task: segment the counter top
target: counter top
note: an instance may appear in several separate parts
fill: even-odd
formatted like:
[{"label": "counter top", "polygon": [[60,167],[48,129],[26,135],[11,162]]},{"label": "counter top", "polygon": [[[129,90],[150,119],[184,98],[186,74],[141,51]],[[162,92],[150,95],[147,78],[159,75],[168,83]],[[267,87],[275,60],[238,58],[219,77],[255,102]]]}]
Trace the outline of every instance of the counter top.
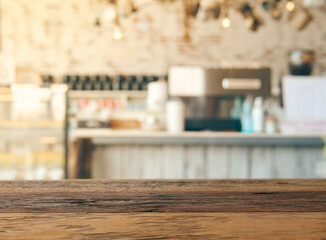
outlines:
[{"label": "counter top", "polygon": [[219,238],[248,239],[319,239],[326,235],[326,180],[319,179],[311,180],[287,180],[276,179],[272,180],[132,180],[118,181],[102,180],[29,181],[0,182],[0,239],[114,239],[118,238],[147,239],[215,239]]},{"label": "counter top", "polygon": [[100,129],[76,129],[74,130],[70,130],[70,139],[73,140],[80,138],[85,138],[92,139],[94,144],[147,144],[151,145],[154,144],[167,144],[204,145],[208,144],[219,145],[254,145],[252,146],[262,145],[301,146],[313,146],[320,147],[324,145],[321,135],[311,134],[248,134],[233,132],[212,132],[208,131],[196,132],[185,132],[174,134],[162,131],[163,132],[155,132],[135,130],[122,130]]}]

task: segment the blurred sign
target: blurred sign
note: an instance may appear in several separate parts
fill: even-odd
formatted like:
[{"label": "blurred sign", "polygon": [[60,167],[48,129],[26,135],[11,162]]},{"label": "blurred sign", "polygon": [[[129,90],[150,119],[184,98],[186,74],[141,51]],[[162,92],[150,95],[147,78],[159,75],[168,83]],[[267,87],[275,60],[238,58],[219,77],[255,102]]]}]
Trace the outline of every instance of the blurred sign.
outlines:
[{"label": "blurred sign", "polygon": [[300,76],[286,76],[283,81],[283,90],[285,113],[285,118],[293,120],[326,120],[326,77],[322,77],[310,76],[306,77]]},{"label": "blurred sign", "polygon": [[310,76],[306,77],[302,76],[286,76],[283,80],[284,115],[285,118],[282,120],[280,128],[282,133],[314,133],[319,134],[326,133],[326,77],[322,77]]}]

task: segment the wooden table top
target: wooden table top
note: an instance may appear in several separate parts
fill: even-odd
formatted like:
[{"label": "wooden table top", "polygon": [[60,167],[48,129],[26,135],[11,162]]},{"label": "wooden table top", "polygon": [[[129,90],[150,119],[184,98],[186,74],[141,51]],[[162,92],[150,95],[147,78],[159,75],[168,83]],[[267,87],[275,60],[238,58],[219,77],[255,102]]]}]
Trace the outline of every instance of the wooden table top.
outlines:
[{"label": "wooden table top", "polygon": [[122,180],[78,180],[56,181],[16,181],[0,182],[0,239],[227,239],[326,239],[326,180],[319,179],[313,180],[296,180]]}]

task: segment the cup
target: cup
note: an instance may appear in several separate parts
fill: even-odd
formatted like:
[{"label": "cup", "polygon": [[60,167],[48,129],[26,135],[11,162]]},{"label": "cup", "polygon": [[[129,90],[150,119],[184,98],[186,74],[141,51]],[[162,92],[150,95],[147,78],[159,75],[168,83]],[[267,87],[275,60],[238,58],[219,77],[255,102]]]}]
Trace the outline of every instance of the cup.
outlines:
[{"label": "cup", "polygon": [[168,132],[173,133],[179,133],[185,130],[185,107],[184,103],[180,100],[172,100],[167,103],[166,114],[166,122],[167,126],[166,128]]}]

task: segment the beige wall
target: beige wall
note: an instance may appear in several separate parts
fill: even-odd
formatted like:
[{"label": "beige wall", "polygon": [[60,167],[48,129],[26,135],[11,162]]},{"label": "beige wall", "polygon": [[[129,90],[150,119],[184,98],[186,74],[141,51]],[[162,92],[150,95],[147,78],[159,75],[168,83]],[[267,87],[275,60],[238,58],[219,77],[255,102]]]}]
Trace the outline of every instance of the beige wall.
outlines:
[{"label": "beige wall", "polygon": [[[103,4],[95,4],[97,0],[2,0],[2,52],[13,56],[17,66],[35,68],[42,72],[58,75],[69,73],[104,73],[113,74],[117,73],[130,74],[165,74],[170,65],[179,64],[199,65],[207,67],[248,64],[257,62],[266,66],[272,67],[274,71],[273,78],[275,85],[279,76],[287,72],[286,61],[286,52],[294,48],[310,48],[317,51],[317,64],[314,73],[319,74],[326,70],[326,15],[324,10],[312,10],[315,20],[303,31],[299,32],[293,29],[285,18],[280,22],[272,20],[268,14],[261,12],[262,16],[265,20],[265,25],[255,33],[249,31],[244,25],[240,14],[234,12],[230,14],[232,25],[230,29],[224,30],[217,21],[202,22],[198,20],[191,22],[192,42],[182,41],[183,27],[182,3],[178,0],[171,4],[163,4],[156,1],[131,17],[121,21],[126,37],[121,41],[112,40],[112,22],[104,22],[102,27],[96,27],[94,23],[96,15],[100,14],[103,9]],[[143,32],[137,28],[137,21],[147,19],[150,24],[149,32]]]}]

